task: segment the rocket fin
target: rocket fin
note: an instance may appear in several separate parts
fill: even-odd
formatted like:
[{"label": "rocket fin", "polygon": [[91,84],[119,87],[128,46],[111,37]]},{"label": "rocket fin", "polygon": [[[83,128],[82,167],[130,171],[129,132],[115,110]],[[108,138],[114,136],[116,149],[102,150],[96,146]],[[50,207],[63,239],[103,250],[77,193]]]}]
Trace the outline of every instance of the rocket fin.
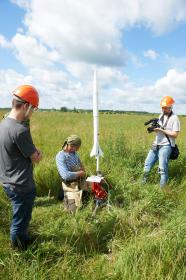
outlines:
[{"label": "rocket fin", "polygon": [[97,148],[96,145],[93,145],[92,152],[91,150],[90,157],[97,156],[103,156],[103,153],[99,145],[97,150]]}]

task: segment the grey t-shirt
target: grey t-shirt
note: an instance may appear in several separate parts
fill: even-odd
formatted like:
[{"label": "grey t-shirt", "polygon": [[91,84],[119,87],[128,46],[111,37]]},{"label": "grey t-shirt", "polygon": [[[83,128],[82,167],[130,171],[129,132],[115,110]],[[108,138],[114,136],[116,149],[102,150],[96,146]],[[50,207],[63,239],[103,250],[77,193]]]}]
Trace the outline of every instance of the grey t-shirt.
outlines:
[{"label": "grey t-shirt", "polygon": [[[166,129],[171,131],[178,132],[180,131],[180,123],[178,117],[172,113],[168,120],[167,124],[165,128]],[[160,132],[157,132],[155,141],[154,142],[155,145],[168,145],[169,143],[168,139],[167,138],[164,133]],[[161,119],[162,117],[162,113],[159,117],[159,123],[162,127],[163,126],[165,125],[167,120],[167,116],[165,115],[164,114],[163,123]],[[175,138],[169,136],[170,142],[171,142],[171,146],[174,147],[175,145]]]},{"label": "grey t-shirt", "polygon": [[14,119],[8,117],[0,123],[0,182],[4,185],[10,185],[18,190],[23,191],[27,191],[35,188],[35,185],[33,177],[33,166],[30,157],[36,150],[36,149],[33,143],[29,129]]}]

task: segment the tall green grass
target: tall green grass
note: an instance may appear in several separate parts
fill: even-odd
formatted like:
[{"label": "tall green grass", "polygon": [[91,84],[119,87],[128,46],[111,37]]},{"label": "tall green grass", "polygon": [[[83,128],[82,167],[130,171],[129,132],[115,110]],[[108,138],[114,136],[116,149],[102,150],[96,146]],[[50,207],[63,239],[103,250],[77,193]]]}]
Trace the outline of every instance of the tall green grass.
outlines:
[{"label": "tall green grass", "polygon": [[[109,211],[106,207],[99,211],[95,219],[91,219],[92,201],[74,216],[70,216],[64,211],[62,203],[57,202],[55,198],[61,185],[61,181],[56,169],[55,156],[60,149],[65,138],[72,133],[80,134],[83,143],[80,152],[80,156],[86,168],[88,175],[95,173],[95,160],[90,158],[89,154],[92,147],[92,114],[86,114],[51,112],[38,112],[33,117],[31,124],[32,133],[35,144],[43,151],[43,161],[34,167],[34,174],[37,186],[38,197],[36,201],[30,229],[36,240],[32,247],[24,253],[11,250],[9,243],[9,225],[11,217],[11,207],[4,193],[0,189],[0,279],[10,280],[14,279],[60,279],[114,279],[118,280],[139,279],[167,279],[175,280],[186,279],[186,194],[185,190],[186,184],[186,151],[185,143],[186,133],[184,129],[186,119],[182,116],[181,121],[183,131],[178,139],[181,154],[178,160],[170,163],[170,179],[169,183],[172,190],[172,194],[166,194],[158,187],[159,178],[156,165],[151,174],[149,184],[141,186],[140,182],[145,158],[154,136],[147,134],[143,125],[144,121],[148,120],[148,115],[114,115],[100,114],[100,143],[104,153],[104,157],[101,161],[101,170],[113,187],[111,191],[112,207]],[[47,197],[50,191],[51,196]]]}]

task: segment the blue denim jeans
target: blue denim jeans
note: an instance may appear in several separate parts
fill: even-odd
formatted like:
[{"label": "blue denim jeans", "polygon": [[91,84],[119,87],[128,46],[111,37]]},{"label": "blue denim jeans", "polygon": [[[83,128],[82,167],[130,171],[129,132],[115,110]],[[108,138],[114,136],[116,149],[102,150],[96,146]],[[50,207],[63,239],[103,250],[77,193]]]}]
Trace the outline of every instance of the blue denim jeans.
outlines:
[{"label": "blue denim jeans", "polygon": [[156,162],[158,159],[159,161],[159,173],[161,177],[160,180],[160,186],[162,187],[166,186],[168,179],[168,165],[169,159],[171,152],[171,147],[170,145],[167,145],[163,146],[159,146],[159,148],[155,149],[150,149],[150,150],[145,161],[144,172],[144,182],[147,177],[149,172]]},{"label": "blue denim jeans", "polygon": [[32,213],[33,206],[36,194],[36,190],[34,189],[28,192],[22,192],[18,191],[10,186],[11,185],[7,185],[3,187],[5,192],[10,200],[11,200],[13,213],[12,221],[10,229],[10,234],[12,245],[16,247],[20,247],[24,248],[28,245],[27,244],[29,241],[28,228]]}]

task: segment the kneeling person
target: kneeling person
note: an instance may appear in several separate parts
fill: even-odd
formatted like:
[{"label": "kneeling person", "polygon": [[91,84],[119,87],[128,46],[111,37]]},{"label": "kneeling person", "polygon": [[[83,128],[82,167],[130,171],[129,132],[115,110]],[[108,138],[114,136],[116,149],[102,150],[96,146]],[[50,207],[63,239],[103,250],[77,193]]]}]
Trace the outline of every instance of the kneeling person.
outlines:
[{"label": "kneeling person", "polygon": [[85,170],[77,153],[81,145],[81,139],[76,135],[70,135],[65,141],[60,152],[56,156],[56,162],[58,171],[62,179],[62,186],[64,193],[64,201],[65,207],[69,213],[75,213],[77,208],[81,206],[82,190],[86,188],[85,177]]}]

